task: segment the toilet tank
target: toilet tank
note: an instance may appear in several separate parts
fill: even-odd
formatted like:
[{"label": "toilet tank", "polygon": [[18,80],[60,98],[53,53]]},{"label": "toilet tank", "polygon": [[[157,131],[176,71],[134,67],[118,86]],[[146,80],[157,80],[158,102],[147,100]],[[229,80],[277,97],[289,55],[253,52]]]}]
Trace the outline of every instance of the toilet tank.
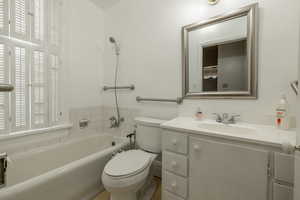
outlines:
[{"label": "toilet tank", "polygon": [[134,118],[137,126],[136,135],[136,140],[138,147],[146,151],[154,153],[161,153],[162,134],[161,133],[162,131],[159,125],[167,121],[163,120],[150,118],[140,117],[139,117],[138,118]]}]

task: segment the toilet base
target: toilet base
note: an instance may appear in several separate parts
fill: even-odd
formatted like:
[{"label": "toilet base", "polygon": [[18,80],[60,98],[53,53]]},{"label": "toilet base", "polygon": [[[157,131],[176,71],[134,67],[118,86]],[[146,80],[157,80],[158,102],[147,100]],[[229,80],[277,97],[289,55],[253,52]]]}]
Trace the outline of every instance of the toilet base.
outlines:
[{"label": "toilet base", "polygon": [[111,194],[111,196],[110,200],[137,200],[137,194],[135,193],[126,193],[120,192],[122,193],[115,193]]}]

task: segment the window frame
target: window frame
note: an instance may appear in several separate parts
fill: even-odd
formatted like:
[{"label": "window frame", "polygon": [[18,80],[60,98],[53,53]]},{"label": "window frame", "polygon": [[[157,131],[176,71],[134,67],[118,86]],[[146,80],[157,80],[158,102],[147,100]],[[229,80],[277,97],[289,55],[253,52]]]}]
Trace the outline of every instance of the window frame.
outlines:
[{"label": "window frame", "polygon": [[[50,4],[53,4],[55,9],[57,4],[61,6],[61,0],[44,0],[44,19],[42,19],[44,24],[43,28],[44,30],[43,40],[36,40],[34,33],[35,14],[34,13],[34,0],[25,0],[26,4],[26,34],[24,35],[17,34],[15,31],[15,8],[13,8],[16,0],[3,0],[7,3],[5,8],[7,11],[4,24],[8,32],[0,30],[0,44],[4,43],[5,51],[5,57],[7,68],[7,83],[15,85],[16,81],[16,60],[15,49],[16,47],[25,48],[25,66],[26,71],[25,80],[25,90],[26,114],[25,116],[26,126],[22,127],[16,127],[16,91],[6,95],[5,105],[6,111],[5,117],[6,129],[2,130],[0,128],[0,137],[12,134],[37,130],[54,127],[61,124],[61,109],[60,87],[61,51],[61,30],[57,30],[56,35],[59,43],[56,45],[50,43],[51,39],[49,34],[50,28],[50,15],[55,15],[51,9],[50,11]],[[35,51],[41,51],[44,55],[44,81],[43,85],[44,89],[44,95],[45,123],[41,125],[34,125],[34,110],[33,95],[34,85],[33,81],[34,54]],[[58,62],[58,66],[55,71],[57,75],[57,80],[52,80],[52,69],[50,69],[50,58],[51,54],[57,56]],[[57,102],[52,102],[53,89],[52,85],[54,81],[57,86],[55,92]],[[56,113],[52,113],[53,103],[55,103],[56,108]],[[57,15],[61,17],[61,8],[57,8]]]}]

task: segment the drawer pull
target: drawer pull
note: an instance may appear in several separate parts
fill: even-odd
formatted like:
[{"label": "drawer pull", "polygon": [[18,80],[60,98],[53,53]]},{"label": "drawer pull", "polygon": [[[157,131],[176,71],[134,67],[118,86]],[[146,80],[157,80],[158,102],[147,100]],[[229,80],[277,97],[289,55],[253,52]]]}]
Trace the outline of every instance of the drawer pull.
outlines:
[{"label": "drawer pull", "polygon": [[174,140],[173,138],[172,143],[175,147],[178,143],[179,142],[175,139]]},{"label": "drawer pull", "polygon": [[171,165],[173,169],[177,167],[177,164],[174,160],[171,164]]},{"label": "drawer pull", "polygon": [[193,147],[195,151],[199,151],[200,150],[200,146],[198,145],[194,145]]},{"label": "drawer pull", "polygon": [[171,185],[172,188],[175,189],[176,189],[177,185],[176,181],[175,183],[174,181]]}]

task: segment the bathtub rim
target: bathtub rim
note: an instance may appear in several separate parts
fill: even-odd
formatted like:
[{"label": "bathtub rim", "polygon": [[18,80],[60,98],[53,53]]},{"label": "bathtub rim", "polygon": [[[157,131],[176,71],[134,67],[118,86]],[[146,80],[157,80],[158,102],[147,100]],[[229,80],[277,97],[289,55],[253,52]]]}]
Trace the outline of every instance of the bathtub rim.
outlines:
[{"label": "bathtub rim", "polygon": [[68,172],[74,170],[80,166],[82,166],[88,164],[92,162],[98,158],[103,157],[107,155],[112,154],[117,150],[118,150],[127,146],[130,144],[128,140],[126,138],[122,137],[113,137],[121,140],[122,141],[118,144],[105,149],[99,152],[94,153],[80,159],[67,164],[55,169],[49,171],[38,176],[29,179],[23,182],[17,183],[17,184],[6,187],[0,189],[0,199],[3,197],[9,197],[9,196],[14,194],[23,192],[27,189],[31,188],[52,180],[60,176],[62,176]]},{"label": "bathtub rim", "polygon": [[[119,143],[125,142],[123,141],[127,139],[124,137],[120,137],[114,136],[108,133],[100,133],[102,134],[96,133],[98,134],[92,133],[94,134],[83,135],[71,136],[70,135],[68,139],[59,140],[61,141],[52,144],[40,146],[40,147],[29,149],[28,151],[20,152],[15,153],[10,155],[8,154],[9,161],[13,163],[16,159],[17,159],[29,156],[33,154],[39,153],[50,150],[66,145],[70,145],[76,143],[81,142],[84,140],[88,140],[93,138],[104,137],[110,137],[114,140],[119,140]],[[110,144],[110,146],[106,148],[108,148],[112,147]],[[90,154],[91,155],[94,153]]]}]

